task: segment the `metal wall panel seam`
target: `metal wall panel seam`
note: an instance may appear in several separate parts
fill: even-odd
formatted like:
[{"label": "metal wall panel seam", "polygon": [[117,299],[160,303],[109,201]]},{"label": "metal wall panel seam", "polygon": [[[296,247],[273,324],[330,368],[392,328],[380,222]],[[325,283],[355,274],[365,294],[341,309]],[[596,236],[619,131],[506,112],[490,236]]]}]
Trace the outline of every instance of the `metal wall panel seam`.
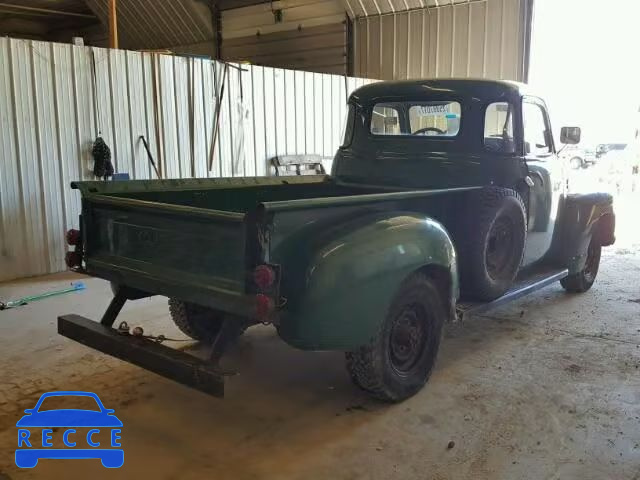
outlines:
[{"label": "metal wall panel seam", "polygon": [[451,55],[450,72],[449,76],[454,77],[455,54],[456,38],[456,8],[452,6],[451,30],[451,37],[450,41],[451,49]]},{"label": "metal wall panel seam", "polygon": [[499,67],[500,71],[499,73],[500,79],[504,78],[504,46],[505,40],[504,36],[505,32],[505,1],[507,0],[502,0],[501,5],[501,15],[500,28],[501,26],[500,35],[500,54]]},{"label": "metal wall panel seam", "polygon": [[[40,203],[40,217],[39,222],[41,226],[40,239],[49,241],[49,235],[50,231],[48,223],[48,217],[53,216],[55,207],[47,202],[46,196],[48,184],[48,176],[45,175],[46,166],[44,162],[44,157],[49,155],[45,152],[46,144],[44,128],[46,123],[39,120],[45,116],[45,107],[46,99],[44,82],[47,79],[35,72],[39,70],[39,66],[36,62],[36,55],[41,56],[35,51],[37,43],[33,42],[30,44],[31,54],[31,86],[33,90],[33,115],[36,151],[36,163],[38,183],[39,188],[37,192]],[[42,259],[47,272],[53,267],[52,262],[51,253],[48,248],[42,248]]]},{"label": "metal wall panel seam", "polygon": [[184,124],[181,120],[180,113],[181,95],[179,94],[180,88],[180,82],[177,76],[178,69],[175,65],[179,58],[174,56],[175,57],[171,57],[171,75],[174,88],[172,97],[169,101],[173,103],[173,116],[176,134],[176,149],[174,162],[176,163],[178,178],[184,178],[183,171],[183,157],[184,153],[182,149],[182,144],[180,132]]},{"label": "metal wall panel seam", "polygon": [[471,51],[471,10],[470,5],[467,10],[467,53],[466,72],[466,76],[469,77],[470,75]]},{"label": "metal wall panel seam", "polygon": [[[236,162],[233,139],[233,113],[232,102],[231,87],[232,77],[236,71],[234,68],[229,67],[229,71],[226,79],[227,85],[226,89],[227,93],[226,97],[227,109],[227,121],[222,123],[223,129],[228,131],[228,152],[230,152],[230,157],[231,177],[235,177],[235,166]],[[220,157],[221,169],[222,170],[223,157]]]},{"label": "metal wall panel seam", "polygon": [[[16,276],[19,258],[15,254],[15,246],[21,239],[16,235],[22,225],[16,215],[18,208],[13,208],[15,203],[19,203],[20,198],[18,190],[17,174],[18,162],[16,148],[17,142],[15,138],[14,126],[15,116],[11,100],[10,102],[13,77],[10,56],[10,38],[0,38],[0,66],[5,67],[0,70],[0,85],[3,96],[7,101],[0,104],[0,147],[0,151],[3,155],[3,167],[0,171],[0,209],[0,255],[3,260],[4,268],[0,272],[0,280],[2,276],[11,277]],[[8,258],[9,266],[4,260]],[[11,231],[11,236],[6,234]]]},{"label": "metal wall panel seam", "polygon": [[487,32],[488,26],[488,2],[484,4],[484,17],[483,48],[483,61],[482,65],[483,65],[482,77],[486,79],[487,73],[487,58],[488,36]]},{"label": "metal wall panel seam", "polygon": [[[62,131],[63,125],[60,118],[62,108],[59,103],[58,98],[58,92],[62,90],[58,84],[56,77],[56,65],[57,65],[54,47],[54,43],[50,43],[50,53],[51,57],[50,68],[52,78],[54,118],[55,139],[57,152],[58,184],[59,192],[57,192],[61,203],[61,217],[62,223],[60,231],[63,231],[69,223],[67,216],[68,203],[65,194],[66,186],[64,180],[66,176],[65,158],[63,154],[62,143]],[[58,269],[63,265],[55,265]],[[68,123],[64,126],[68,129]]]},{"label": "metal wall panel seam", "polygon": [[[435,56],[436,54],[435,61],[435,77],[439,77],[439,71],[440,49],[440,37],[439,33],[441,29],[441,20],[442,16],[440,11],[436,11],[436,37]],[[438,5],[436,1],[436,6]]]},{"label": "metal wall panel seam", "polygon": [[111,136],[111,145],[109,145],[112,153],[112,161],[115,173],[119,171],[119,160],[117,138],[115,131],[116,120],[115,115],[115,110],[112,79],[111,57],[113,54],[113,50],[109,49],[105,50],[107,61],[107,77],[108,81],[106,91],[106,96],[108,100],[110,108],[111,126],[110,124]]},{"label": "metal wall panel seam", "polygon": [[420,51],[420,77],[424,77],[424,69],[425,47],[425,31],[428,31],[425,27],[426,18],[427,18],[424,11],[421,12],[422,20],[421,22],[422,26],[421,32]]},{"label": "metal wall panel seam", "polygon": [[134,94],[130,88],[130,77],[128,57],[128,51],[124,50],[124,82],[126,86],[126,104],[127,108],[125,114],[129,127],[129,135],[128,142],[131,156],[129,160],[129,165],[131,178],[138,179],[136,170],[135,153],[135,141],[136,135],[133,128],[133,120],[131,104],[131,99]]},{"label": "metal wall panel seam", "polygon": [[[148,86],[149,79],[147,75],[147,71],[145,61],[148,57],[149,54],[144,53],[140,55],[140,59],[142,75],[142,86],[144,109],[145,129],[146,139],[149,145],[149,147],[152,152],[156,142],[152,142],[150,124],[149,120],[150,116],[149,113],[148,96],[145,92],[151,91]],[[146,178],[154,178],[152,172],[152,167],[149,162],[146,162],[147,168],[146,167],[147,174]],[[158,154],[155,155],[156,163],[158,160]]]},{"label": "metal wall panel seam", "polygon": [[[21,223],[23,234],[23,244],[31,254],[34,250],[31,246],[30,239],[34,238],[34,231],[29,232],[29,222],[27,218],[27,213],[24,188],[24,176],[23,167],[27,165],[25,161],[23,165],[24,152],[22,152],[20,136],[19,131],[19,125],[28,122],[19,122],[18,115],[19,107],[18,90],[16,84],[18,77],[17,69],[14,60],[14,47],[17,49],[15,40],[10,40],[10,67],[12,74],[12,83],[11,94],[13,105],[15,149],[17,161],[17,180],[19,195],[19,202]],[[33,263],[36,258],[30,255],[24,257],[27,268],[25,274],[26,277],[37,273],[37,268],[34,268]],[[21,86],[25,85],[25,81],[20,81]]]}]

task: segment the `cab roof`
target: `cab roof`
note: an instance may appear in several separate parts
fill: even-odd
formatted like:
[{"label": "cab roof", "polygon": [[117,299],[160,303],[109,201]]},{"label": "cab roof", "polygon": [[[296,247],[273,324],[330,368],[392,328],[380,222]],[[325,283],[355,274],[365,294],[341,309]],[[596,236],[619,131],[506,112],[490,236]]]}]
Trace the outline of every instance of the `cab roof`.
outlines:
[{"label": "cab roof", "polygon": [[392,81],[381,81],[362,86],[353,92],[349,99],[361,103],[370,103],[380,99],[391,100],[389,99],[401,100],[405,98],[415,99],[424,96],[444,98],[448,95],[460,97],[472,97],[483,99],[509,98],[513,99],[525,95],[531,95],[529,88],[526,84],[513,81],[464,78],[454,78],[446,79],[440,78],[438,79],[427,79]]}]

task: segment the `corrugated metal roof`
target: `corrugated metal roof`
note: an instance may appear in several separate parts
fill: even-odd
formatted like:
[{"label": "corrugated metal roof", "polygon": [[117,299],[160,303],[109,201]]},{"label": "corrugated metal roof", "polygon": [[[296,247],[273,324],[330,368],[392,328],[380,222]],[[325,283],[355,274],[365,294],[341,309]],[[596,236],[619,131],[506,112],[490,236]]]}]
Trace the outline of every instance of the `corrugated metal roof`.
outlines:
[{"label": "corrugated metal roof", "polygon": [[[118,30],[121,48],[136,49],[155,49],[213,41],[214,35],[210,10],[205,4],[194,0],[118,0],[117,6]],[[108,0],[85,0],[87,5],[101,20],[104,25],[108,25]]]},{"label": "corrugated metal roof", "polygon": [[348,14],[351,18],[393,13],[428,8],[435,8],[459,4],[472,3],[485,0],[342,0],[345,5]]},{"label": "corrugated metal roof", "polygon": [[1,0],[0,5],[0,36],[6,35],[24,38],[55,40],[58,32],[70,29],[78,32],[89,26],[100,25],[99,20],[87,6],[83,0]]}]

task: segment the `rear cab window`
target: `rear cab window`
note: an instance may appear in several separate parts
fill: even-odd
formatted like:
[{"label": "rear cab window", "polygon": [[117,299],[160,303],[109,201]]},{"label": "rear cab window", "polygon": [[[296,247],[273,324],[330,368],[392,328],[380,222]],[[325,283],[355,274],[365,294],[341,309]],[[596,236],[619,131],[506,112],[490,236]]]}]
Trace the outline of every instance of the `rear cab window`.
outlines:
[{"label": "rear cab window", "polygon": [[443,101],[378,103],[374,105],[371,118],[370,131],[373,135],[418,136],[426,136],[432,138],[449,138],[457,136],[459,132],[462,114],[461,104],[456,101],[448,101]]}]

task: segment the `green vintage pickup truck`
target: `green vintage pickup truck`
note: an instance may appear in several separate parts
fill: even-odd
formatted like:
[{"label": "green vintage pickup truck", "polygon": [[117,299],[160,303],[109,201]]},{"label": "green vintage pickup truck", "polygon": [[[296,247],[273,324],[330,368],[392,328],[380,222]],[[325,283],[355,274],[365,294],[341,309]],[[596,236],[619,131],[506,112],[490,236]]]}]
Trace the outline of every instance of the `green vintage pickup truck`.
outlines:
[{"label": "green vintage pickup truck", "polygon": [[[81,229],[67,233],[69,268],[111,281],[115,295],[100,323],[72,314],[58,318],[58,332],[87,345],[213,395],[223,395],[224,375],[217,363],[227,346],[253,324],[272,324],[285,342],[303,350],[344,350],[348,372],[357,385],[377,398],[396,402],[415,394],[427,381],[434,366],[445,322],[492,308],[559,280],[568,292],[584,292],[592,286],[598,271],[601,247],[613,244],[615,223],[610,194],[571,194],[566,165],[558,156],[545,103],[521,84],[486,80],[440,79],[376,83],[362,87],[350,95],[343,142],[335,155],[331,175],[112,182],[77,182],[71,185],[82,194]],[[200,359],[113,324],[125,301],[154,295],[168,296],[171,315],[178,327],[192,338],[211,344],[210,358]],[[561,130],[561,141],[569,145],[579,142],[580,128],[566,127]]]}]

